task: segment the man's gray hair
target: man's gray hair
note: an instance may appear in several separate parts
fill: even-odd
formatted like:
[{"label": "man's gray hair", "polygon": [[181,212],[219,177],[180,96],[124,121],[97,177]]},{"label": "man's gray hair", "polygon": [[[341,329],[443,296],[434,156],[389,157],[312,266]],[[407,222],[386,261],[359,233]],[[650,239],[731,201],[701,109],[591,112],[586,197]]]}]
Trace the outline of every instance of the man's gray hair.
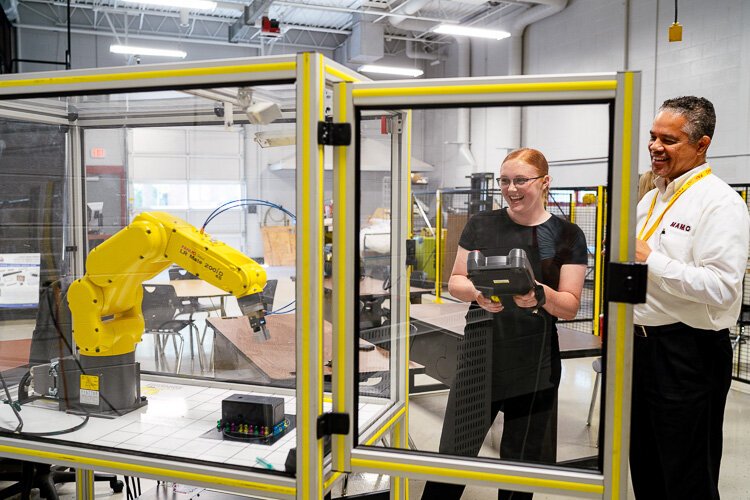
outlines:
[{"label": "man's gray hair", "polygon": [[665,100],[658,111],[666,110],[684,116],[687,120],[683,130],[688,136],[691,143],[695,143],[704,135],[712,138],[715,129],[716,117],[713,104],[708,100],[702,97],[688,96],[683,96]]}]

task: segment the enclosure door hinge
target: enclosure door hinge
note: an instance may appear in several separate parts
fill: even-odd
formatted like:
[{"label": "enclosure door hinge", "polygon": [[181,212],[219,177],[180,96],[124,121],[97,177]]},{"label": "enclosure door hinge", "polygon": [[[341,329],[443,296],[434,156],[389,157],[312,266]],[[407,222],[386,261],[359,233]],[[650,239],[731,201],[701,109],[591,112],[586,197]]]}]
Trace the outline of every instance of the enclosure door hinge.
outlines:
[{"label": "enclosure door hinge", "polygon": [[318,144],[332,146],[347,146],[351,145],[352,135],[352,128],[350,123],[335,123],[328,121],[318,122]]},{"label": "enclosure door hinge", "polygon": [[320,439],[325,436],[329,436],[333,434],[347,435],[350,431],[350,421],[349,414],[345,413],[338,413],[328,412],[317,417],[317,438]]},{"label": "enclosure door hinge", "polygon": [[647,284],[647,275],[648,267],[645,263],[627,262],[610,262],[608,267],[607,278],[608,282],[607,291],[607,299],[611,302],[617,302],[633,304],[641,304],[646,302]]}]

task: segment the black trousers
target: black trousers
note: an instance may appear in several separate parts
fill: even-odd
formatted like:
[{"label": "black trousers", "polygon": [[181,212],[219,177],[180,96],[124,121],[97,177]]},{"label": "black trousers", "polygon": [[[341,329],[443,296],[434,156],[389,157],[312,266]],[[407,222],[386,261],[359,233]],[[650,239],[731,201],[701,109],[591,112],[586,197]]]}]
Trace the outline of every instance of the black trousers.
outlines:
[{"label": "black trousers", "polygon": [[656,500],[685,499],[716,500],[720,498],[718,489],[719,471],[722,452],[722,428],[726,400],[731,381],[732,353],[728,330],[714,331],[695,329],[681,323],[656,327],[646,327],[645,337],[641,327],[636,327],[634,353],[630,463],[634,493],[638,500]]},{"label": "black trousers", "polygon": [[[494,402],[490,406],[490,418],[486,420],[486,427],[472,430],[484,438],[498,413],[502,411],[504,415],[504,424],[500,447],[500,455],[502,459],[552,464],[556,462],[557,426],[557,387]],[[434,482],[427,482],[422,495],[422,500],[444,500],[459,499],[464,491],[464,485],[449,484]],[[455,400],[449,397],[439,451],[446,454],[456,454],[452,443],[456,432],[454,419],[447,417],[453,410],[451,406]],[[531,500],[533,493],[498,490],[498,500]],[[476,456],[481,448],[481,439],[474,449],[462,449],[460,455]]]}]

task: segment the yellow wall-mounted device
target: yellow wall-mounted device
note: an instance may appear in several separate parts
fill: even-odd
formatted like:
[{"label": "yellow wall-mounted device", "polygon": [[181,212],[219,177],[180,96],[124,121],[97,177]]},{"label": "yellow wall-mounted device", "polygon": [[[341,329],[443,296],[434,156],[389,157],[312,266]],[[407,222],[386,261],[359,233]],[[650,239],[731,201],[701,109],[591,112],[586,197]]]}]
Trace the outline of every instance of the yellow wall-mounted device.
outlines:
[{"label": "yellow wall-mounted device", "polygon": [[682,26],[679,22],[675,22],[668,28],[668,36],[669,42],[677,42],[682,41]]}]

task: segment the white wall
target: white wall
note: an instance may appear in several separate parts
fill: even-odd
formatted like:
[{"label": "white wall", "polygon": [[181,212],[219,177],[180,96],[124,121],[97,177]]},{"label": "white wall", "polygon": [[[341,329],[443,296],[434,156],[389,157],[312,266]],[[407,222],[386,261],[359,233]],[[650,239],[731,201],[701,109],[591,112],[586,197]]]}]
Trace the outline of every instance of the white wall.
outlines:
[{"label": "white wall", "polygon": [[[730,183],[750,182],[750,91],[750,2],[743,0],[724,0],[713,2],[682,0],[679,5],[679,20],[684,28],[682,42],[669,43],[666,32],[673,19],[673,2],[645,0],[569,0],[566,10],[527,27],[524,42],[524,74],[547,74],[620,71],[624,69],[640,71],[642,76],[639,171],[649,169],[646,146],[648,132],[655,110],[665,98],[691,94],[706,97],[714,103],[717,113],[717,127],[709,158],[716,172]],[[592,185],[605,181],[604,163],[593,161],[578,166],[570,165],[568,160],[606,157],[608,125],[607,112],[603,107],[526,108],[521,118],[521,145],[540,148],[552,163],[552,174],[558,186]],[[472,150],[480,165],[496,168],[508,147],[515,147],[513,125],[502,118],[509,108],[472,110]],[[472,42],[471,75],[508,75],[509,40],[497,42]],[[470,173],[449,152],[441,151],[430,159],[438,162],[435,177],[445,173],[444,185],[448,186]],[[451,141],[455,133],[447,124],[454,123],[453,112],[445,109],[444,116],[424,132],[433,145]],[[457,67],[454,50],[447,49],[448,61],[426,68],[429,77],[453,77]],[[556,166],[555,162],[565,162],[565,166]]]},{"label": "white wall", "polygon": [[[713,101],[717,114],[717,126],[713,143],[709,151],[709,159],[717,173],[729,182],[750,182],[750,155],[748,122],[750,77],[750,2],[742,0],[723,0],[715,2],[696,0],[682,0],[679,5],[679,20],[683,27],[683,41],[670,43],[667,38],[667,29],[674,19],[673,3],[648,0],[633,0],[629,2],[630,10],[626,33],[625,24],[626,2],[619,0],[572,0],[564,11],[529,27],[526,32],[525,69],[528,74],[631,70],[642,71],[641,113],[639,171],[649,169],[646,146],[649,128],[655,111],[664,99],[681,95],[700,95]],[[589,130],[597,136],[603,118],[591,113],[572,113],[564,119],[550,123],[529,115],[523,126],[528,138],[539,137],[530,131],[541,130],[543,135],[550,128]],[[573,157],[582,151],[596,155],[586,144],[592,137],[582,137],[571,142],[567,148],[551,142],[550,160],[563,160]]]}]

